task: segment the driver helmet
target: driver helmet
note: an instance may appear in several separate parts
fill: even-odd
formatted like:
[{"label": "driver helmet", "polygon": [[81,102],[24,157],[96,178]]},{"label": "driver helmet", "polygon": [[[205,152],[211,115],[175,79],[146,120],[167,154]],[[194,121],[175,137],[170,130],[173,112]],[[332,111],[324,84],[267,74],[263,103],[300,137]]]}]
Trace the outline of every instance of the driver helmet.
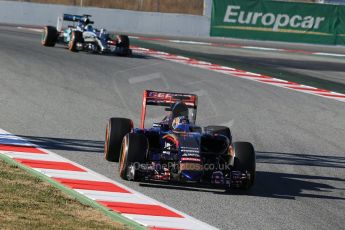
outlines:
[{"label": "driver helmet", "polygon": [[172,123],[172,127],[174,131],[185,132],[186,132],[190,131],[190,127],[189,120],[186,116],[179,116],[174,118]]}]

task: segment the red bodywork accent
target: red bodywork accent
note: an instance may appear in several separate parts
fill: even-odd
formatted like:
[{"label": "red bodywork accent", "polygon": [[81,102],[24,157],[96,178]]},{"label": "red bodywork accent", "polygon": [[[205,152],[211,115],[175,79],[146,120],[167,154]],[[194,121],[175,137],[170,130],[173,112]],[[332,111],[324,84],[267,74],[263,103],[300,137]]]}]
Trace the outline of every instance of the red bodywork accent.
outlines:
[{"label": "red bodywork accent", "polygon": [[142,108],[141,115],[141,119],[140,128],[143,129],[144,129],[144,126],[146,114],[146,105],[147,91],[145,90],[143,95]]},{"label": "red bodywork accent", "polygon": [[170,140],[172,142],[176,145],[176,148],[180,147],[179,146],[179,142],[178,137],[177,139],[175,135],[173,136],[169,134],[166,135],[162,138]]}]

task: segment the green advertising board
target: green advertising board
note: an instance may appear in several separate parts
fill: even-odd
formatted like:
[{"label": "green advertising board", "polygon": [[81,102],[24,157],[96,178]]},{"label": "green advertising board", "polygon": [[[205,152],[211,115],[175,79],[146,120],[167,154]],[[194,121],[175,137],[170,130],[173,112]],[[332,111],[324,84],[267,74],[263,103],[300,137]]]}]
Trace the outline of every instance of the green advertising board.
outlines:
[{"label": "green advertising board", "polygon": [[258,0],[214,0],[212,9],[211,30],[211,36],[216,36],[253,39],[258,40],[268,40],[309,43],[330,44],[345,44],[345,7],[335,6],[336,5],[297,3],[276,1]]},{"label": "green advertising board", "polygon": [[339,7],[338,13],[339,21],[338,25],[336,29],[337,39],[336,44],[338,44],[345,45],[345,7]]}]

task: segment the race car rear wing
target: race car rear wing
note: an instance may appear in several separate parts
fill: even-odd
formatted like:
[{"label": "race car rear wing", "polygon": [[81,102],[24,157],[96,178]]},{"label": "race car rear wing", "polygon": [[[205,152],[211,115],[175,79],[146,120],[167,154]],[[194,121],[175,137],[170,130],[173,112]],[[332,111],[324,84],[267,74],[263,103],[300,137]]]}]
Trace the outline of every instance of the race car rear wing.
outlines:
[{"label": "race car rear wing", "polygon": [[[90,15],[85,14],[83,15],[75,15],[67,14],[63,14],[63,20],[65,21],[69,21],[78,22],[85,18],[89,18],[92,16]],[[88,22],[91,24],[94,22],[92,21]]]},{"label": "race car rear wing", "polygon": [[70,21],[77,22],[83,19],[83,16],[79,15],[63,14],[63,20],[66,21]]},{"label": "race car rear wing", "polygon": [[[77,15],[67,14],[63,14],[63,16],[59,16],[57,22],[57,29],[60,33],[62,31],[63,23],[63,21],[77,22],[81,21],[86,18],[90,18],[92,16],[90,15],[85,14],[83,15]],[[89,24],[93,24],[94,22],[90,20],[89,23]]]},{"label": "race car rear wing", "polygon": [[146,109],[147,105],[160,106],[162,106],[170,108],[177,102],[181,102],[185,103],[187,107],[193,110],[191,123],[195,123],[196,119],[197,105],[197,95],[193,94],[180,93],[168,92],[155,91],[149,90],[145,90],[143,95],[142,108],[141,119],[141,123],[140,128],[144,128],[145,119],[146,115]]}]

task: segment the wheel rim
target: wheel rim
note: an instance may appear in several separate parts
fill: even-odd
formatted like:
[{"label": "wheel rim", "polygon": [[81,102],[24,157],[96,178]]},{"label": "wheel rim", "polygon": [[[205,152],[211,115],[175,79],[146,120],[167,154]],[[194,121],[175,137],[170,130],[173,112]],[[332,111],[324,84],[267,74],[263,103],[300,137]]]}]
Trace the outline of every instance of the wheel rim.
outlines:
[{"label": "wheel rim", "polygon": [[107,125],[106,130],[105,138],[104,149],[104,157],[106,158],[108,152],[109,140],[109,125]]},{"label": "wheel rim", "polygon": [[45,27],[42,34],[41,43],[44,45],[46,41],[47,35],[47,28]]},{"label": "wheel rim", "polygon": [[120,156],[119,165],[119,172],[122,173],[124,169],[125,165],[125,162],[126,154],[128,150],[128,142],[127,137],[125,137],[122,144]]},{"label": "wheel rim", "polygon": [[74,39],[75,37],[74,32],[72,32],[72,36],[69,43],[69,49],[72,50],[73,49]]}]

